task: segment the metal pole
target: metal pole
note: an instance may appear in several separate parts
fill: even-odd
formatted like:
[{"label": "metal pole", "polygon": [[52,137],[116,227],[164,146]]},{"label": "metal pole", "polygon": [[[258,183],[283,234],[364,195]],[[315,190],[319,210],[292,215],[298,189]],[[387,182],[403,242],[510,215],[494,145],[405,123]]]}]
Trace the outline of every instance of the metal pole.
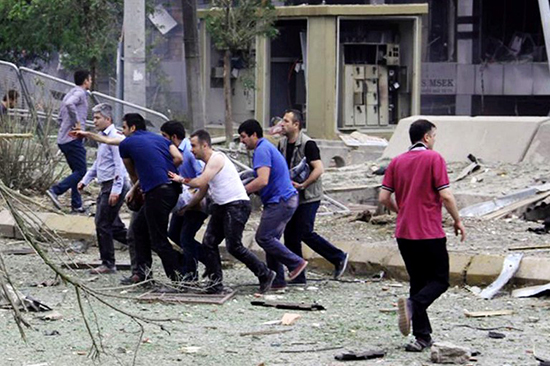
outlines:
[{"label": "metal pole", "polygon": [[[116,98],[122,100],[124,99],[124,72],[123,49],[123,33],[118,43],[117,50],[116,76]],[[114,107],[114,119],[113,121],[115,125],[120,127],[122,123],[122,114],[123,112],[121,103],[116,103]]]},{"label": "metal pole", "polygon": [[547,56],[547,62],[550,70],[550,0],[539,0],[539,7],[541,16],[541,20],[544,34],[545,44]]}]

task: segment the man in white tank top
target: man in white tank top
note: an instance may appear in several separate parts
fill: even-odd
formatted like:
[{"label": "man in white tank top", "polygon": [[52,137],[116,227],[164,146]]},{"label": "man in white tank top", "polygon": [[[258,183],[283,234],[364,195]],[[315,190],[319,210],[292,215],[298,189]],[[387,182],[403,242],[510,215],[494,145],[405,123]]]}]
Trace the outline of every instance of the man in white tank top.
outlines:
[{"label": "man in white tank top", "polygon": [[191,207],[202,199],[209,192],[213,202],[211,216],[203,240],[204,261],[210,282],[208,288],[208,293],[223,293],[221,260],[218,247],[224,238],[229,253],[242,262],[258,277],[260,285],[260,293],[268,292],[277,274],[266,266],[257,256],[242,245],[242,234],[251,211],[250,201],[236,169],[232,162],[223,153],[212,151],[210,134],[204,130],[198,130],[191,135],[190,139],[193,153],[197,159],[203,160],[206,164],[202,173],[199,177],[190,180],[169,172],[169,176],[173,181],[183,183],[199,190],[187,205]]}]

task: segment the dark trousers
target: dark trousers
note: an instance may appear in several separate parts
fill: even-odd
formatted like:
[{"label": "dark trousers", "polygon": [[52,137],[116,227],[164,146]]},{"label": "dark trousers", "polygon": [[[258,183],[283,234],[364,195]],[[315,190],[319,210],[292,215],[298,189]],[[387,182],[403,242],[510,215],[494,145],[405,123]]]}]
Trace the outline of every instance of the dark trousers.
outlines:
[{"label": "dark trousers", "polygon": [[259,246],[263,248],[266,253],[267,266],[277,274],[274,284],[280,286],[285,284],[284,275],[284,265],[290,270],[294,269],[302,263],[303,259],[288,249],[280,240],[286,225],[289,221],[294,213],[298,205],[298,194],[285,201],[283,200],[277,203],[273,203],[264,205],[260,223],[255,238]]},{"label": "dark trousers", "polygon": [[446,291],[449,286],[449,259],[446,247],[446,238],[422,240],[397,239],[397,240],[400,251],[410,278],[410,299],[413,305],[412,323],[413,325],[413,336],[421,338],[430,338],[432,330],[426,309],[442,294]]},{"label": "dark trousers", "polygon": [[78,208],[82,207],[82,203],[81,196],[77,188],[77,185],[86,173],[87,168],[86,161],[86,152],[82,140],[78,139],[64,144],[58,144],[59,149],[62,151],[73,174],[71,174],[52,187],[53,192],[57,195],[61,195],[71,188],[71,208]]},{"label": "dark trousers", "polygon": [[176,213],[172,214],[169,229],[168,236],[183,249],[184,255],[183,267],[182,268],[181,273],[185,275],[188,274],[194,279],[198,279],[197,267],[198,261],[204,264],[204,255],[201,243],[196,240],[195,236],[207,217],[207,214],[198,210],[188,210],[181,216]]},{"label": "dark trousers", "polygon": [[[319,254],[331,263],[336,265],[345,258],[345,253],[341,250],[333,245],[314,231],[314,225],[317,211],[320,205],[320,201],[315,202],[305,203],[299,205],[289,222],[287,224],[284,233],[284,243],[292,252],[303,258],[301,242],[303,242],[314,251]],[[306,283],[305,270],[292,282],[301,283]]]},{"label": "dark trousers", "polygon": [[175,184],[163,184],[149,191],[145,195],[145,201],[144,205],[138,212],[132,223],[131,230],[133,233],[135,243],[136,263],[138,274],[143,277],[150,276],[152,260],[152,250],[156,252],[161,260],[167,277],[174,281],[179,280],[180,270],[183,260],[182,255],[174,250],[168,241],[167,235],[169,216],[171,211],[175,205],[182,188]]},{"label": "dark trousers", "polygon": [[223,205],[212,204],[211,215],[203,240],[204,260],[205,260],[206,272],[214,286],[221,286],[223,278],[221,264],[221,260],[218,247],[221,242],[225,238],[226,247],[229,253],[244,264],[260,279],[265,278],[269,273],[266,265],[252,252],[242,245],[242,234],[251,211],[250,201],[236,201]]},{"label": "dark trousers", "polygon": [[115,267],[115,259],[113,239],[127,245],[127,230],[124,224],[119,217],[119,211],[123,203],[127,188],[125,187],[121,193],[118,202],[114,207],[108,203],[113,181],[110,181],[101,183],[101,187],[100,192],[97,198],[97,208],[95,218],[96,232],[102,264],[110,268]]}]

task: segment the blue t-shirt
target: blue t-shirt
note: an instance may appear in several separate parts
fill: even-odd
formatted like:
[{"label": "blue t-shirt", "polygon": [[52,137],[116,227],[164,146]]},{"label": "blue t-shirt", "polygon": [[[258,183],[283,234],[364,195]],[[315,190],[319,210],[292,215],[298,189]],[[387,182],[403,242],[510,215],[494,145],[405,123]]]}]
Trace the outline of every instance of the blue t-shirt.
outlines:
[{"label": "blue t-shirt", "polygon": [[123,159],[128,158],[132,159],[143,191],[147,192],[163,184],[170,184],[171,180],[168,177],[168,170],[177,174],[177,170],[173,162],[173,158],[169,151],[171,142],[161,136],[148,131],[138,130],[121,142],[119,148],[120,155]]},{"label": "blue t-shirt", "polygon": [[179,167],[179,175],[185,178],[190,178],[190,179],[198,177],[201,173],[205,164],[198,160],[197,160],[191,151],[191,145],[188,139],[186,137],[179,146],[178,148],[182,154],[183,158],[183,163]]},{"label": "blue t-shirt", "polygon": [[253,158],[253,167],[256,172],[259,167],[270,167],[270,173],[267,186],[260,190],[260,196],[263,204],[278,203],[282,199],[287,200],[298,193],[291,183],[288,167],[284,157],[273,144],[263,138],[261,138],[258,142],[254,151]]}]

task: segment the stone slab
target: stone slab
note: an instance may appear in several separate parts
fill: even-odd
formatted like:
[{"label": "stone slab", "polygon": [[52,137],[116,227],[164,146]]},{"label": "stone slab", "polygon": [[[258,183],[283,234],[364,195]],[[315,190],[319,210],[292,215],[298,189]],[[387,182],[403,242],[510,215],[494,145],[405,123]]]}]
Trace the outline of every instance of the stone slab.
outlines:
[{"label": "stone slab", "polygon": [[[488,162],[495,162],[518,163],[523,160],[540,126],[545,122],[550,121],[549,117],[514,117],[480,116],[476,117],[462,116],[413,116],[400,120],[383,154],[384,158],[392,158],[406,151],[410,144],[408,131],[411,124],[418,119],[425,118],[437,125],[437,136],[434,150],[439,151],[448,162],[457,161],[466,161],[467,155],[471,154]],[[511,145],[509,141],[515,141]]]},{"label": "stone slab", "polygon": [[467,254],[451,252],[449,254],[450,276],[449,281],[451,285],[464,285],[467,274],[467,271],[474,256]]},{"label": "stone slab", "polygon": [[53,214],[45,218],[44,224],[62,236],[71,239],[80,239],[94,241],[96,236],[94,218],[85,216],[69,215],[64,216],[62,215]]},{"label": "stone slab", "polygon": [[2,210],[4,211],[0,211],[0,235],[4,237],[10,238],[14,238],[15,236],[15,221],[12,216],[8,210]]},{"label": "stone slab", "polygon": [[540,126],[531,143],[524,157],[523,162],[535,164],[550,163],[550,122],[545,122]]},{"label": "stone slab", "polygon": [[500,255],[487,255],[483,254],[474,256],[467,270],[466,279],[466,285],[488,285],[494,281],[498,276],[500,274],[505,257]]}]

